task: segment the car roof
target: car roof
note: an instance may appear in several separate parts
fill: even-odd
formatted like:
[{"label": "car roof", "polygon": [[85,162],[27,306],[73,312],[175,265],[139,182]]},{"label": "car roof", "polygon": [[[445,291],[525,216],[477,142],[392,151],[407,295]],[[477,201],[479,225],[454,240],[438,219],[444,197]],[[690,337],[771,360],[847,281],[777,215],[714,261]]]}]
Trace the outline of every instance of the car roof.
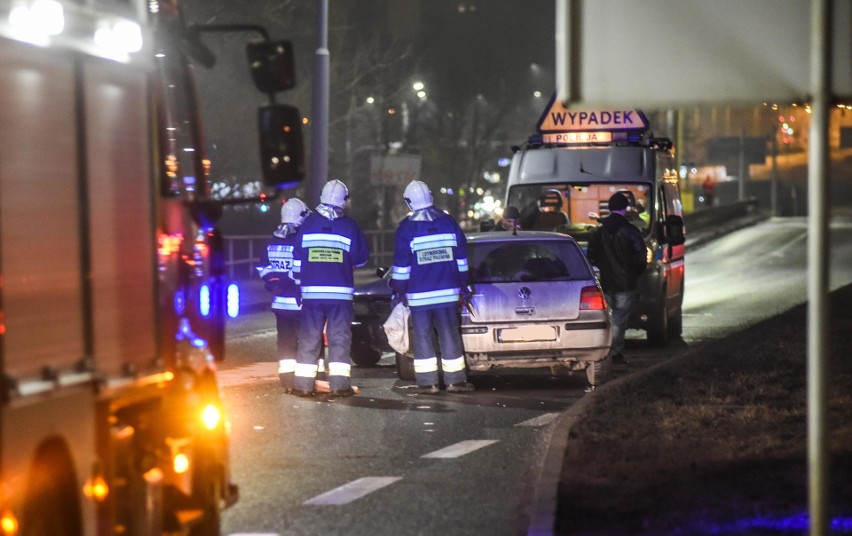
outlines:
[{"label": "car roof", "polygon": [[516,234],[509,231],[498,231],[476,232],[465,233],[466,238],[469,243],[498,242],[536,240],[544,240],[565,241],[576,242],[570,235],[556,232],[544,231],[523,231],[519,230]]}]

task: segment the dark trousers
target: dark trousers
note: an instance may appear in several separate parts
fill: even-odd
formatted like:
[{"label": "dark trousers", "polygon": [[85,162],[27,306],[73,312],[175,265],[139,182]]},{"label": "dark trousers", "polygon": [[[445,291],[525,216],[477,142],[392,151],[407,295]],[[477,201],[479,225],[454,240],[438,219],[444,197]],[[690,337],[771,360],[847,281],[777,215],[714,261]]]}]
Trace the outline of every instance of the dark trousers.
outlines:
[{"label": "dark trousers", "polygon": [[318,357],[322,348],[322,334],[325,326],[328,343],[328,379],[330,389],[334,391],[350,388],[351,364],[350,358],[351,346],[351,323],[354,318],[353,302],[341,300],[333,303],[304,300],[302,306],[296,369],[295,374],[295,388],[304,391],[313,391],[316,378]]},{"label": "dark trousers", "polygon": [[444,381],[447,385],[466,381],[465,361],[459,325],[459,312],[456,304],[451,304],[445,307],[424,310],[417,307],[411,307],[411,317],[413,333],[414,366],[417,385],[422,386],[435,385],[439,383],[439,369],[437,355],[433,340],[437,332],[441,353],[440,368],[443,373]]},{"label": "dark trousers", "polygon": [[294,384],[298,347],[301,312],[289,310],[273,310],[274,314],[275,312],[277,332],[278,372],[282,387],[292,388]]}]

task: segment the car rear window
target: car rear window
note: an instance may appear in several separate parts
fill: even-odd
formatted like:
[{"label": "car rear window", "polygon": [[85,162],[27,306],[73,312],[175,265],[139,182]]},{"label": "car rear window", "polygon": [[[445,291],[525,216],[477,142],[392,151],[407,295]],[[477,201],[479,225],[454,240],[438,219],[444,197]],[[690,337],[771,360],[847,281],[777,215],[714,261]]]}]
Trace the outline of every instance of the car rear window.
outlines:
[{"label": "car rear window", "polygon": [[575,242],[564,240],[514,240],[510,242],[492,242],[470,243],[468,247],[468,258],[472,283],[478,283],[553,281],[583,280],[594,278],[582,252]]}]

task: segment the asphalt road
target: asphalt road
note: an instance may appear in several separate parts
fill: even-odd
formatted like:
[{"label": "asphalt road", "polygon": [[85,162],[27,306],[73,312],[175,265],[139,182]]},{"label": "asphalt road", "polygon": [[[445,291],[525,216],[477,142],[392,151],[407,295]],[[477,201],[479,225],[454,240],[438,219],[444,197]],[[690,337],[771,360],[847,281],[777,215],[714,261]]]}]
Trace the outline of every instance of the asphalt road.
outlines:
[{"label": "asphalt road", "polygon": [[[584,399],[585,377],[580,375],[553,378],[541,371],[482,373],[472,377],[479,390],[473,393],[432,397],[412,394],[409,383],[397,381],[391,357],[383,360],[378,367],[355,369],[353,382],[363,389],[361,396],[335,401],[304,400],[282,394],[275,377],[273,317],[269,312],[248,315],[228,328],[229,360],[219,373],[232,426],[232,476],[241,488],[241,501],[223,515],[223,534],[441,534],[450,535],[547,533],[552,480],[561,467],[559,440],[573,405]],[[734,232],[690,251],[687,256],[684,339],[663,350],[647,347],[642,332],[628,332],[629,367],[618,368],[615,375],[623,377],[745,327],[802,302],[806,296],[806,219],[777,219]],[[852,281],[852,220],[847,218],[832,226],[832,287]]]}]

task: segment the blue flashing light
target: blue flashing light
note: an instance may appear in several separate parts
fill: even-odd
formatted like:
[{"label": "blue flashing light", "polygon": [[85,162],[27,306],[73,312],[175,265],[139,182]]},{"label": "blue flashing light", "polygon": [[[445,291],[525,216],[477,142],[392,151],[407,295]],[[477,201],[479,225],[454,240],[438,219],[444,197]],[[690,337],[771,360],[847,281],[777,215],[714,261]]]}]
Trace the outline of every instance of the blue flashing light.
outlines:
[{"label": "blue flashing light", "polygon": [[501,167],[508,167],[511,163],[511,159],[507,158],[503,157],[505,158],[500,158],[498,161],[498,166]]},{"label": "blue flashing light", "polygon": [[191,333],[191,329],[188,318],[181,318],[179,326],[178,331],[176,335],[176,340],[182,340]]},{"label": "blue flashing light", "polygon": [[175,292],[173,301],[175,313],[179,316],[183,316],[185,312],[186,301],[184,293],[182,289],[180,289]]},{"label": "blue flashing light", "polygon": [[240,307],[240,291],[238,286],[235,282],[228,285],[227,292],[227,313],[230,318],[235,318],[238,316]]},{"label": "blue flashing light", "polygon": [[207,348],[207,341],[194,333],[192,329],[188,318],[182,318],[180,321],[177,333],[175,335],[175,341],[182,341],[187,340],[192,347],[199,348]]},{"label": "blue flashing light", "polygon": [[205,284],[200,287],[199,292],[199,310],[201,314],[205,318],[209,316],[211,307],[210,292],[209,286]]},{"label": "blue flashing light", "polygon": [[534,134],[529,137],[528,142],[531,145],[542,145],[543,143],[543,138],[541,134]]},{"label": "blue flashing light", "polygon": [[[699,530],[704,534],[715,535],[738,534],[753,531],[769,531],[781,534],[801,534],[807,532],[810,526],[810,520],[808,512],[801,512],[797,514],[785,517],[758,516],[720,524],[706,523],[700,523]],[[831,520],[830,526],[833,534],[852,534],[852,517],[839,516]]]}]

